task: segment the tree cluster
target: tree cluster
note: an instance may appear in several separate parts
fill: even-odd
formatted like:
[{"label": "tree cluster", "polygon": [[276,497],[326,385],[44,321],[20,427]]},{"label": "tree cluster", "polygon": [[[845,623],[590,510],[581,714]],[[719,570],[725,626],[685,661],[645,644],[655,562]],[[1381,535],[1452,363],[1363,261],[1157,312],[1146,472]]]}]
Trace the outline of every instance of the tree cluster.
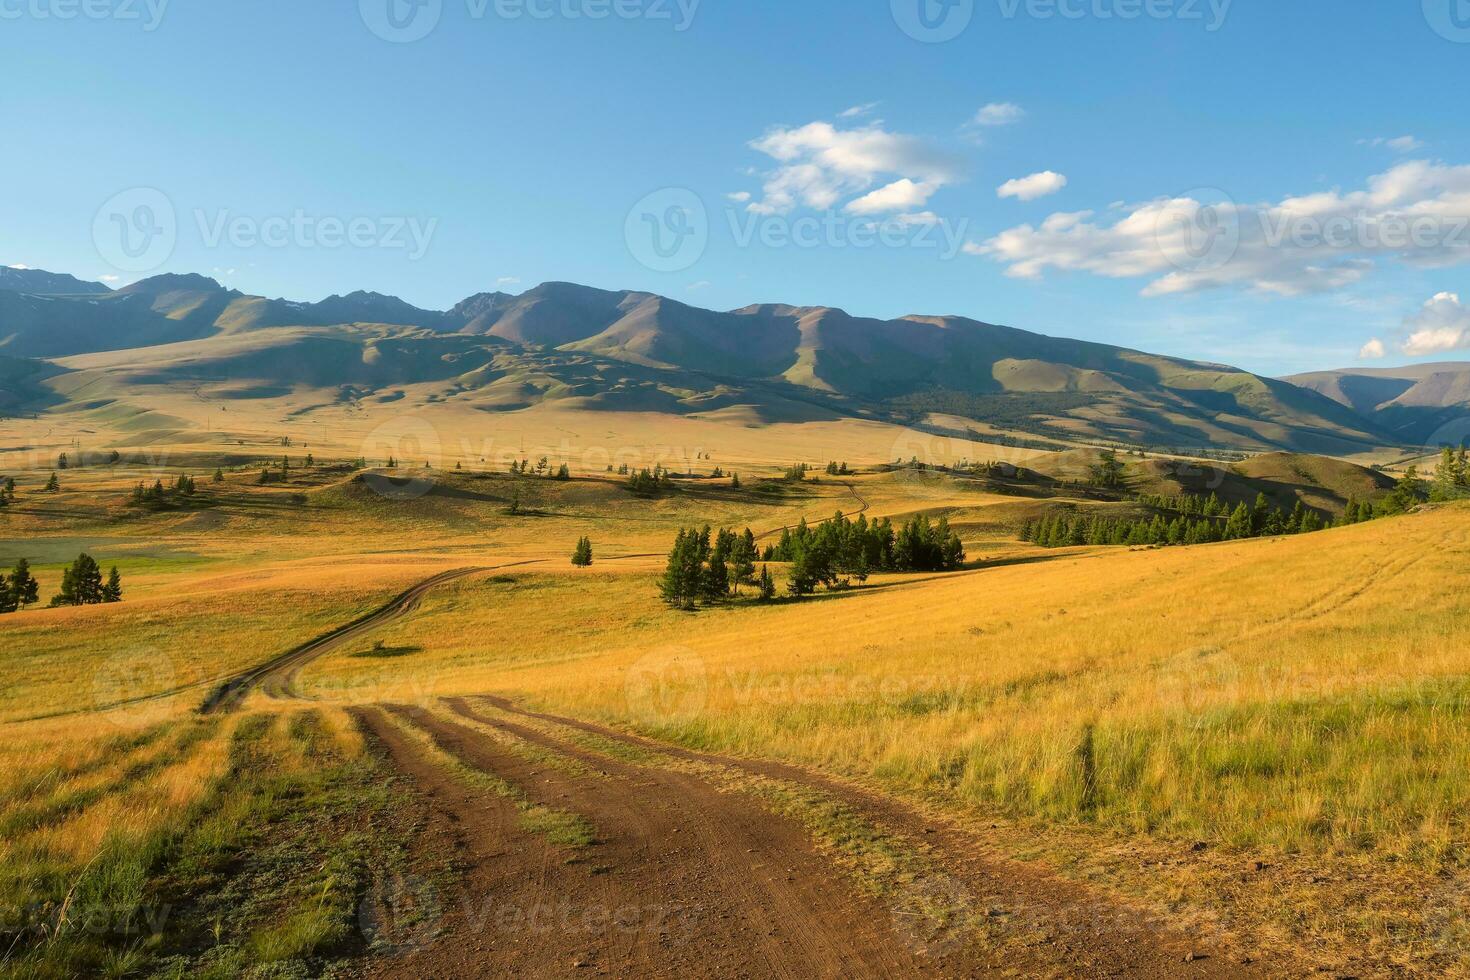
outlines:
[{"label": "tree cluster", "polygon": [[571,559],[573,565],[577,567],[590,567],[593,563],[593,551],[589,537],[583,537],[578,540]]},{"label": "tree cluster", "polygon": [[1467,449],[1462,446],[1457,450],[1447,446],[1442,449],[1440,461],[1429,491],[1430,499],[1437,502],[1442,502],[1470,497],[1470,461],[1467,461]]},{"label": "tree cluster", "polygon": [[628,489],[637,496],[648,497],[658,496],[662,491],[672,486],[672,477],[669,471],[657,464],[651,469],[645,468],[630,475],[627,484]]},{"label": "tree cluster", "polygon": [[132,492],[132,503],[137,504],[161,504],[173,499],[193,497],[197,491],[195,480],[187,474],[181,474],[168,489],[158,478],[151,487],[147,487],[141,482],[137,483]]},{"label": "tree cluster", "polygon": [[774,596],[774,583],[767,568],[758,580],[755,567],[756,549],[754,535],[748,528],[741,534],[725,528],[712,535],[712,529],[707,526],[702,529],[680,529],[670,552],[665,571],[659,582],[661,597],[676,608],[692,610],[701,602],[708,604],[722,602],[737,594],[741,585],[759,584],[762,598]]},{"label": "tree cluster", "polygon": [[834,461],[829,463],[826,468],[827,475],[834,476],[841,476],[850,475],[851,471],[848,465],[845,461],[840,463]]},{"label": "tree cluster", "polygon": [[1099,454],[1099,463],[1089,466],[1089,475],[1091,483],[1095,486],[1106,489],[1115,489],[1123,487],[1124,464],[1119,460],[1115,451],[1111,450],[1102,450]]},{"label": "tree cluster", "polygon": [[1084,514],[1056,514],[1023,524],[1020,539],[1049,548],[1089,545],[1165,546],[1192,545],[1252,538],[1310,533],[1332,527],[1362,522],[1397,511],[1386,504],[1377,509],[1373,504],[1350,501],[1343,516],[1332,522],[1299,501],[1290,512],[1273,507],[1264,495],[1258,495],[1253,507],[1241,503],[1231,511],[1212,494],[1210,498],[1142,498],[1152,506],[1171,511],[1140,518],[1109,518]]},{"label": "tree cluster", "polygon": [[28,561],[22,557],[16,564],[9,576],[0,576],[0,614],[13,613],[37,602],[39,595],[39,584],[31,573]]},{"label": "tree cluster", "polygon": [[932,523],[924,514],[912,519],[896,532],[888,519],[870,522],[861,514],[855,522],[839,512],[830,520],[811,528],[804,520],[795,528],[783,531],[780,541],[766,550],[764,560],[787,562],[791,567],[788,589],[795,596],[811,594],[818,585],[840,589],[853,581],[865,582],[871,573],[879,571],[951,571],[961,567],[966,557],[960,538],[951,531],[946,517]]},{"label": "tree cluster", "polygon": [[64,571],[60,591],[50,602],[50,607],[78,606],[120,602],[122,598],[121,578],[115,565],[104,582],[99,565],[90,555],[83,553]]}]

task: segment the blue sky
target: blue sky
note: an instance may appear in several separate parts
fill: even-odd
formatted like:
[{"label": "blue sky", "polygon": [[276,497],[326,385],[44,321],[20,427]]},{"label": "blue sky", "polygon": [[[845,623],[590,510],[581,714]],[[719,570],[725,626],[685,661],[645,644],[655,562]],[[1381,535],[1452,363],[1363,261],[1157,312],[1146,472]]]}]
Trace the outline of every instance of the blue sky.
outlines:
[{"label": "blue sky", "polygon": [[[386,20],[388,0],[205,2],[201,0],[0,0],[0,79],[7,139],[0,157],[0,260],[121,283],[158,271],[201,271],[243,291],[305,300],[367,287],[440,309],[483,289],[518,291],[550,278],[655,291],[698,305],[727,309],[755,302],[834,305],[862,315],[959,314],[1033,330],[1224,362],[1271,374],[1357,364],[1364,345],[1373,364],[1470,356],[1470,230],[1470,148],[1462,108],[1470,62],[1470,4],[1462,0],[951,0],[672,0],[418,0],[392,0],[400,19]],[[138,215],[139,200],[174,212],[166,248],[131,259],[106,240]],[[685,248],[661,257],[646,239],[656,231]],[[918,4],[926,7],[942,43],[916,25]],[[1420,220],[1408,245],[1379,237]],[[425,37],[393,41],[393,22]],[[1340,240],[1318,225],[1343,218]]]}]

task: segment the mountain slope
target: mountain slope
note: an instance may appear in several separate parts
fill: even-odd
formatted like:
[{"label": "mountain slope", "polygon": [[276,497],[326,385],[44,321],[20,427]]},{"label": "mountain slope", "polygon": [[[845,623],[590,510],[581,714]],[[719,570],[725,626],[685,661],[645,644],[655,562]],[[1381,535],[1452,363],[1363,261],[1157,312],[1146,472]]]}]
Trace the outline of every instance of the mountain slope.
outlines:
[{"label": "mountain slope", "polygon": [[1444,362],[1378,369],[1362,368],[1308,373],[1287,378],[1291,383],[1311,390],[1351,408],[1371,424],[1392,434],[1398,442],[1408,445],[1431,445],[1442,441],[1459,442],[1470,435],[1470,362]]},{"label": "mountain slope", "polygon": [[[217,381],[230,375],[246,386],[265,365],[251,354],[251,342],[276,346],[287,335],[307,364],[284,366],[293,383],[317,386],[453,383],[455,396],[473,399],[483,386],[487,408],[567,399],[594,409],[686,412],[734,409],[754,418],[798,420],[815,414],[885,419],[922,427],[936,414],[1063,439],[1186,448],[1209,446],[1348,454],[1381,445],[1387,438],[1353,409],[1319,392],[1231,368],[1028,332],[954,316],[913,316],[887,321],[853,316],[837,308],[759,305],[726,312],[706,310],[648,293],[604,290],[567,283],[546,283],[521,294],[479,293],[446,312],[423,310],[392,296],[362,291],[309,304],[247,296],[198,275],[161,275],[102,296],[50,297],[0,290],[0,354],[54,359],[114,350],[140,350],[127,364],[146,383]],[[422,353],[383,359],[385,337],[392,334]],[[173,350],[142,350],[186,342],[206,343],[207,355],[179,358]],[[516,363],[494,378],[485,376],[492,362],[510,356]],[[327,331],[330,347],[309,340],[312,329]],[[152,358],[159,364],[151,374],[138,366]]]}]

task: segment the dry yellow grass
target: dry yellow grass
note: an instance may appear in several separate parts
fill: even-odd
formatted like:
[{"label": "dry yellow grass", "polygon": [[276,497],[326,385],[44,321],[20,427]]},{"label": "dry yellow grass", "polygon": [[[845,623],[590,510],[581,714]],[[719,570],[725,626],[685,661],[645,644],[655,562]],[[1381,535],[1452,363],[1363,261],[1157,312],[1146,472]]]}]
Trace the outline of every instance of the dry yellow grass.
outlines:
[{"label": "dry yellow grass", "polygon": [[[378,605],[410,584],[449,567],[512,565],[435,590],[416,613],[306,669],[300,687],[324,706],[494,692],[691,745],[798,762],[908,796],[947,814],[1002,825],[1003,848],[1067,864],[1071,872],[1203,911],[1217,894],[1239,920],[1285,931],[1292,915],[1313,936],[1373,937],[1417,963],[1431,955],[1393,938],[1404,922],[1385,897],[1399,887],[1437,887],[1448,904],[1464,872],[1470,761],[1463,566],[1470,551],[1470,509],[1456,506],[1304,537],[1166,550],[1079,549],[1042,552],[1014,541],[1014,526],[1040,503],[990,494],[965,481],[911,472],[828,480],[761,496],[705,480],[659,500],[640,500],[608,478],[520,483],[525,514],[509,516],[507,477],[438,473],[434,494],[396,502],[330,473],[302,475],[299,488],[260,490],[239,473],[207,523],[181,513],[118,521],[132,476],[81,471],[60,499],[22,501],[0,537],[66,555],[83,546],[117,556],[135,587],[122,607],[29,612],[0,621],[0,638],[14,655],[0,721],[113,703],[97,690],[160,693],[262,661]],[[765,530],[863,507],[870,517],[947,514],[983,567],[955,575],[877,576],[869,588],[790,603],[677,613],[657,601],[654,581],[676,527],[707,523]],[[0,817],[73,796],[88,803],[24,846],[63,876],[103,848],[109,824],[140,834],[174,821],[220,763],[223,735],[111,792],[127,766],[164,754],[203,687],[164,700],[7,727],[0,753]],[[1247,856],[1291,857],[1370,885],[1335,922],[1326,896],[1304,898],[1295,877],[1236,895],[1229,871]],[[346,716],[326,711],[327,734],[350,758],[362,745]],[[1211,847],[1183,872],[1139,871],[1139,860],[1177,862],[1196,839]],[[572,542],[591,536],[598,564],[581,572],[568,565]],[[151,744],[130,744],[156,722],[170,727]],[[292,710],[257,697],[251,710]]]},{"label": "dry yellow grass", "polygon": [[1175,550],[1037,555],[1038,563],[1005,565],[951,576],[881,579],[874,588],[800,604],[712,611],[693,617],[665,610],[653,599],[653,564],[542,571],[467,582],[431,598],[417,618],[393,625],[381,639],[398,657],[347,650],[308,671],[305,682],[330,687],[369,677],[374,688],[406,684],[427,694],[506,690],[567,711],[640,726],[688,742],[792,759],[1023,814],[1283,848],[1372,849],[1425,858],[1448,854],[1462,837],[1467,784],[1443,776],[1470,757],[1461,719],[1467,628],[1457,582],[1470,540],[1464,509],[1445,510],[1311,536]]}]

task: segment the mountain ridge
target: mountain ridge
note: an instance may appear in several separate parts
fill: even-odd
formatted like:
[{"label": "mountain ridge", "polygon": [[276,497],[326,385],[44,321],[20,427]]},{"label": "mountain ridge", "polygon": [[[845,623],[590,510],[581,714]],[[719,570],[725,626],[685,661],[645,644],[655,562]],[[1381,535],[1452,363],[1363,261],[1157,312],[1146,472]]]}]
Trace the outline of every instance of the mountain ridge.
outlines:
[{"label": "mountain ridge", "polygon": [[[608,290],[553,280],[517,294],[475,293],[447,311],[424,310],[393,296],[361,290],[308,303],[246,295],[204,275],[154,276],[107,294],[66,298],[0,290],[0,354],[57,361],[112,351],[140,351],[122,363],[158,362],[157,370],[136,369],[139,382],[216,380],[262,368],[250,342],[300,345],[300,357],[371,362],[371,371],[342,368],[336,384],[455,385],[448,397],[483,398],[494,408],[566,399],[602,410],[709,411],[713,405],[747,404],[758,416],[780,418],[797,404],[851,417],[920,419],[938,413],[1047,436],[1128,444],[1353,452],[1384,444],[1386,434],[1348,405],[1315,391],[1230,367],[1032,332],[963,317],[914,314],[891,320],[855,316],[835,307],[756,304],[729,311],[707,310],[649,292]],[[333,380],[331,363],[293,373],[302,383],[328,387]],[[192,344],[182,359],[169,345]]]}]

